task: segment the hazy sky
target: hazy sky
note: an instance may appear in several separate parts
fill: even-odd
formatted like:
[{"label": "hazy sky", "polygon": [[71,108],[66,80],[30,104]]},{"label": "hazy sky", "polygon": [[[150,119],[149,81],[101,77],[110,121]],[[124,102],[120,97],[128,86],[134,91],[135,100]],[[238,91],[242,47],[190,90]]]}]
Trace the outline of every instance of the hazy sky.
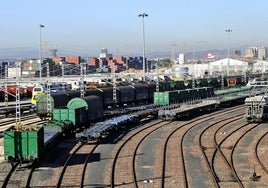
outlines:
[{"label": "hazy sky", "polygon": [[135,54],[142,55],[142,18],[137,15],[144,12],[150,16],[144,18],[145,26],[145,38],[146,52],[147,56],[154,53],[171,51],[171,43],[176,42],[176,51],[180,52],[184,51],[188,52],[211,49],[215,49],[224,50],[228,48],[228,33],[224,31],[229,28],[233,31],[229,33],[230,41],[230,48],[238,48],[242,46],[268,46],[268,0],[262,0],[150,0],[52,0],[2,0],[0,3],[0,17],[1,21],[0,40],[0,50],[4,48],[27,48],[38,51],[40,31],[39,24],[44,24],[42,31],[42,36],[43,46],[47,48],[58,48],[58,54],[81,55],[95,56],[99,54],[101,48],[108,48],[109,52],[114,54],[127,55]]}]

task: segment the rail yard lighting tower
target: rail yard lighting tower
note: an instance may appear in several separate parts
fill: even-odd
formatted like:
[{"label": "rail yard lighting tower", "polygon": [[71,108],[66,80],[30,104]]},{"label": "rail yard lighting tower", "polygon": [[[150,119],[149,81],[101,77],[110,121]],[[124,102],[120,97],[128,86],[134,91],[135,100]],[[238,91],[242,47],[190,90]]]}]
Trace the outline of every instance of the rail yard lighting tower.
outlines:
[{"label": "rail yard lighting tower", "polygon": [[42,74],[42,67],[41,69],[42,65],[42,37],[41,39],[42,28],[44,28],[44,25],[42,24],[39,25],[40,31],[40,33],[39,38],[40,36],[39,41],[39,61],[40,59],[39,68],[39,74],[41,80]]},{"label": "rail yard lighting tower", "polygon": [[144,13],[140,14],[137,16],[142,17],[142,23],[143,37],[143,78],[145,82],[145,39],[144,24],[144,17],[148,17],[148,14]]},{"label": "rail yard lighting tower", "polygon": [[228,56],[227,54],[228,59],[227,70],[227,76],[229,76],[229,63],[230,59],[229,61],[230,53],[230,32],[232,32],[232,30],[231,29],[228,29],[224,31],[227,32],[228,36],[228,51],[227,49],[228,53],[227,51]]}]

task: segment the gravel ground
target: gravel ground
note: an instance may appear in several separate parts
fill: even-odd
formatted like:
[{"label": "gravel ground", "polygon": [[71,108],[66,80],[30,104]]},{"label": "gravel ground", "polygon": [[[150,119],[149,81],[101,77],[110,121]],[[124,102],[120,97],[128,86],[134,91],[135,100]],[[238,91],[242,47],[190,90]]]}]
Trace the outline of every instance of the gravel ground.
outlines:
[{"label": "gravel ground", "polygon": [[187,176],[191,181],[190,187],[198,188],[201,187],[211,187],[210,181],[211,183],[210,175],[206,168],[203,166],[200,150],[196,136],[200,134],[200,130],[205,127],[207,124],[206,122],[200,124],[189,131],[187,135],[185,136],[183,144],[185,151],[184,153],[186,162],[186,168]]},{"label": "gravel ground", "polygon": [[[165,131],[163,129],[165,128],[162,128],[155,131],[147,137],[146,138],[139,147],[138,156],[136,159],[137,181],[146,184],[150,183],[151,184],[155,184],[160,181],[159,180],[159,175],[157,171],[157,169],[155,169],[155,151],[159,146],[159,142],[163,135]],[[154,186],[156,185],[152,185],[150,186]]]},{"label": "gravel ground", "polygon": [[98,188],[105,187],[109,187],[109,185],[106,185],[102,182],[104,182],[105,170],[107,164],[112,162],[113,159],[110,156],[111,153],[114,147],[114,144],[107,144],[109,143],[100,145],[94,153],[93,160],[90,160],[90,162],[87,167],[87,173],[88,175],[84,183],[85,187],[92,188]]}]

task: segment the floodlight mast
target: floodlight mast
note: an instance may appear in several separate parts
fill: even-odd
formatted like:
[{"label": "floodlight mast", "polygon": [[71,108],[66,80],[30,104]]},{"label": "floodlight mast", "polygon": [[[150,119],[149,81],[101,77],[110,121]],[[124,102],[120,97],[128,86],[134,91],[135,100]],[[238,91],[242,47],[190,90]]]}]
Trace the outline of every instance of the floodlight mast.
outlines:
[{"label": "floodlight mast", "polygon": [[230,59],[229,61],[230,53],[230,32],[232,32],[232,30],[231,29],[228,29],[224,31],[228,33],[228,48],[227,52],[228,50],[227,55],[228,59],[227,70],[227,76],[229,76],[229,63]]},{"label": "floodlight mast", "polygon": [[[144,13],[140,14],[137,16],[142,17],[142,26],[143,38],[142,36],[143,40],[143,79],[145,82],[145,37],[144,22],[144,17],[148,17],[148,14]],[[148,67],[147,68],[148,70]]]},{"label": "floodlight mast", "polygon": [[40,31],[39,40],[39,61],[40,59],[39,68],[39,74],[40,80],[41,82],[42,74],[42,34],[41,36],[42,32],[42,28],[44,28],[44,25],[43,24],[39,24]]}]

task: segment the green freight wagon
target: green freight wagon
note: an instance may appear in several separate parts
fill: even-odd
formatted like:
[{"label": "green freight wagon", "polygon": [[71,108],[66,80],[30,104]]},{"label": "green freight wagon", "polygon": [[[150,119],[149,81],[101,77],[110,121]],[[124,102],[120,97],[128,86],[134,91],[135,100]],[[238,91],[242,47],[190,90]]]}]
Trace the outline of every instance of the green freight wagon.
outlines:
[{"label": "green freight wagon", "polygon": [[168,91],[164,92],[154,92],[154,104],[157,105],[165,105],[174,103],[178,103],[179,102],[179,98],[178,91]]},{"label": "green freight wagon", "polygon": [[167,104],[167,101],[165,101],[164,94],[164,92],[154,92],[154,104],[157,105],[163,105]]},{"label": "green freight wagon", "polygon": [[84,124],[86,120],[86,109],[85,107],[81,107],[79,108],[72,109],[66,108],[58,108],[60,109],[55,108],[53,111],[53,120],[58,121],[70,121],[75,126]]},{"label": "green freight wagon", "polygon": [[8,162],[23,161],[33,161],[40,158],[41,155],[44,150],[44,128],[42,127],[35,127],[27,126],[22,126],[25,128],[21,128],[17,130],[13,127],[5,131],[4,132],[4,157]]}]

